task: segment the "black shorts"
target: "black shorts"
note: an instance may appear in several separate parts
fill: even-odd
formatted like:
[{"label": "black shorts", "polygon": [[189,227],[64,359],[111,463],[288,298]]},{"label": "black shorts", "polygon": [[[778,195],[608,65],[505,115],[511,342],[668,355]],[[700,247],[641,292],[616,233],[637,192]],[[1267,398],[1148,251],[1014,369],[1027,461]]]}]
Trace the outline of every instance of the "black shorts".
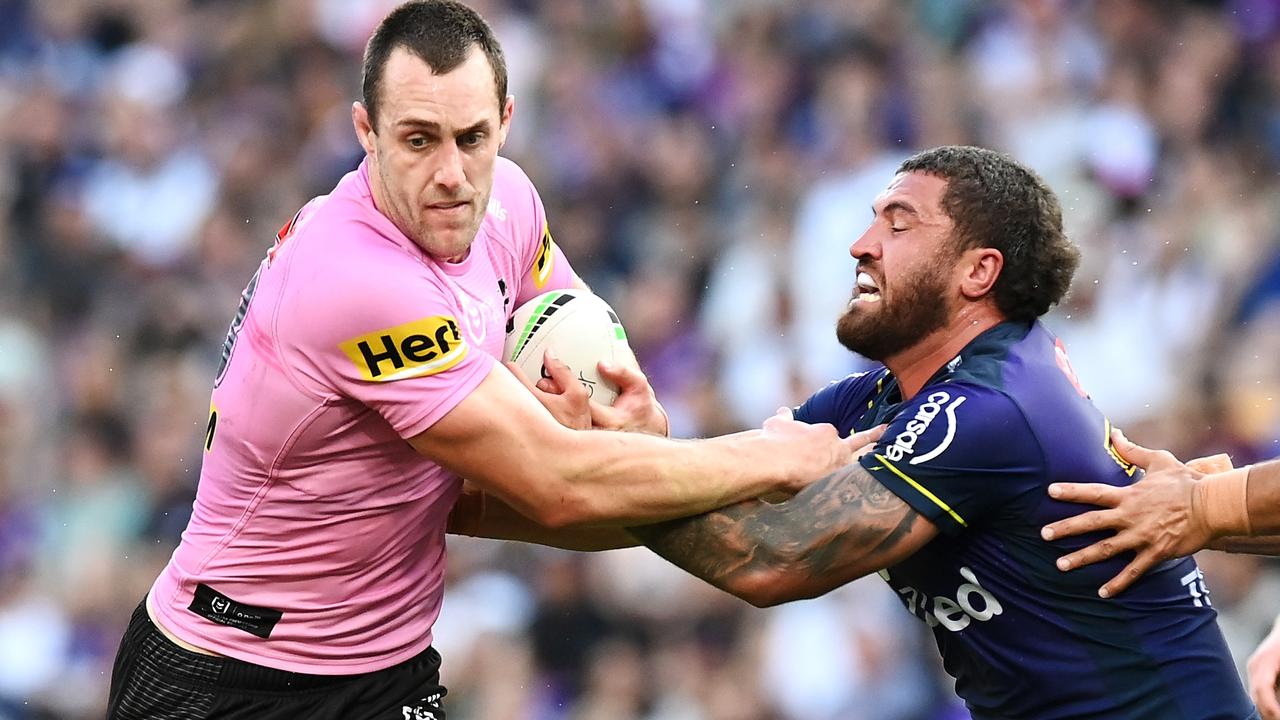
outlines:
[{"label": "black shorts", "polygon": [[113,668],[108,709],[108,720],[333,720],[445,720],[441,700],[446,691],[439,683],[440,654],[433,648],[388,669],[357,675],[314,675],[282,671],[225,657],[214,657],[186,650],[166,638],[149,619],[144,603],[136,610],[122,640]]}]

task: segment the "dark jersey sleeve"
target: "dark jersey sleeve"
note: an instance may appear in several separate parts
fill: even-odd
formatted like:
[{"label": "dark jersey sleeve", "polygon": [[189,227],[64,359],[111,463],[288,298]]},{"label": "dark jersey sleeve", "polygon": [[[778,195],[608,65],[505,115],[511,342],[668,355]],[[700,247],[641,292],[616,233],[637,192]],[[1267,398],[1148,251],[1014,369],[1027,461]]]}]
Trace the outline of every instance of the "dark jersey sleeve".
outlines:
[{"label": "dark jersey sleeve", "polygon": [[1016,495],[1026,492],[1031,485],[1046,483],[1046,459],[1020,408],[1004,394],[991,388],[959,384],[941,384],[924,388],[896,414],[872,452],[863,456],[859,462],[876,479],[936,525],[942,532],[954,535]]},{"label": "dark jersey sleeve", "polygon": [[795,419],[809,424],[828,423],[836,426],[842,437],[850,434],[856,422],[868,408],[868,403],[877,391],[877,383],[885,377],[886,371],[881,369],[855,374],[829,384],[815,393],[793,411]]}]

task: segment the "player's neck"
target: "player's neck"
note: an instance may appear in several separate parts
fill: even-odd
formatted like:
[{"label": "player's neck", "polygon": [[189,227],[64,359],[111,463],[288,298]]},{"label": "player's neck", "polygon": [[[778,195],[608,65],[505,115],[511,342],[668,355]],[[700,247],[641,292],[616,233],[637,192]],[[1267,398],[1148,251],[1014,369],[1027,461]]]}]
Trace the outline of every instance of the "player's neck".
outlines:
[{"label": "player's neck", "polygon": [[968,304],[958,312],[947,325],[928,335],[911,347],[884,362],[897,380],[903,400],[910,399],[948,362],[958,355],[963,348],[984,332],[1004,321],[1002,314],[988,303]]}]

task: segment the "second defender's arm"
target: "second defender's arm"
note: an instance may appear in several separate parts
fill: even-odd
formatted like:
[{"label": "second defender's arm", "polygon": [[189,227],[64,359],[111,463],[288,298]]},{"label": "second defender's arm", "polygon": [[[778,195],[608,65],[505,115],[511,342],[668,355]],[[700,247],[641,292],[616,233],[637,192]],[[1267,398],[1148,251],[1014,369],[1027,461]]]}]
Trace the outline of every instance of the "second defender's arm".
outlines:
[{"label": "second defender's arm", "polygon": [[912,555],[937,535],[937,527],[881,484],[855,462],[821,479],[786,502],[774,505],[758,501],[744,502],[698,516],[630,529],[651,550],[694,575],[759,607],[820,595],[861,576],[889,567]]},{"label": "second defender's arm", "polygon": [[574,431],[561,426],[506,368],[495,365],[484,379],[464,400],[428,429],[409,440],[416,450],[509,503],[515,510],[548,528],[588,524],[635,525],[691,515],[777,490],[797,491],[810,481],[851,461],[854,444],[837,436],[834,428],[776,419],[766,423],[764,430],[699,441],[678,441],[650,435],[596,430]]},{"label": "second defender's arm", "polygon": [[1271,556],[1280,556],[1280,535],[1268,535],[1264,536],[1252,536],[1248,537],[1234,536],[1219,538],[1208,543],[1206,548],[1231,553],[1260,555]]}]

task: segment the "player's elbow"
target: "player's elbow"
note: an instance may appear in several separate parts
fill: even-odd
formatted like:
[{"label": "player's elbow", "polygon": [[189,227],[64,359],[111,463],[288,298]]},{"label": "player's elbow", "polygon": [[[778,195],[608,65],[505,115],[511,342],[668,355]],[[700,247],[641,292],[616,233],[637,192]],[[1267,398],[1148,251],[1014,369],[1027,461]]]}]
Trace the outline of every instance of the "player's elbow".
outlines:
[{"label": "player's elbow", "polygon": [[793,601],[813,597],[818,594],[805,587],[803,579],[787,568],[775,567],[743,573],[728,579],[724,586],[726,591],[758,608],[767,608]]},{"label": "player's elbow", "polygon": [[870,567],[862,567],[860,562],[853,562],[822,572],[816,570],[810,554],[802,549],[791,547],[785,549],[758,547],[753,570],[746,572],[735,573],[726,583],[726,590],[757,607],[770,607],[790,602],[814,598],[871,571]]},{"label": "player's elbow", "polygon": [[802,592],[784,578],[755,578],[741,583],[729,590],[733,594],[757,608],[767,608],[772,607],[796,600],[805,599],[812,596]]}]

